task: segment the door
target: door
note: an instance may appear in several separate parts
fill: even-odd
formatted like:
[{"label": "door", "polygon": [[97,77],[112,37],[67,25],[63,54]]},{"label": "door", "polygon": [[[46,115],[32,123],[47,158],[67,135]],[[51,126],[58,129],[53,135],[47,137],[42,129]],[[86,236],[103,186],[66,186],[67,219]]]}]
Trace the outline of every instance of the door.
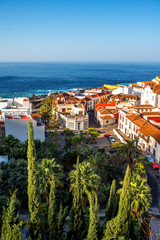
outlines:
[{"label": "door", "polygon": [[78,123],[78,130],[82,129],[81,128],[81,123]]}]

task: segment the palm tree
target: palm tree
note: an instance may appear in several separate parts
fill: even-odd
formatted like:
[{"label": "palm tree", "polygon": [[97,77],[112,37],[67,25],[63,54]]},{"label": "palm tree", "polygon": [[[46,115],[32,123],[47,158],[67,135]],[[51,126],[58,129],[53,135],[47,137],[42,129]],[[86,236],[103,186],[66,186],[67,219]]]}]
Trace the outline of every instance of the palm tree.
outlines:
[{"label": "palm tree", "polygon": [[113,169],[114,171],[116,167],[112,165],[109,163],[108,162],[109,156],[107,155],[105,155],[99,152],[96,152],[92,153],[89,157],[88,155],[87,160],[91,165],[93,168],[94,166],[96,170],[95,170],[97,174],[101,177],[103,183],[104,182],[106,184],[108,183],[108,179],[113,178],[112,175],[113,177]]},{"label": "palm tree", "polygon": [[44,159],[43,158],[42,163],[38,168],[39,183],[40,185],[40,191],[42,195],[46,200],[47,204],[49,204],[49,196],[51,183],[54,178],[55,182],[56,187],[61,186],[62,184],[61,180],[63,177],[64,176],[63,171],[60,165],[56,163],[55,159],[50,160],[48,159]]},{"label": "palm tree", "polygon": [[127,143],[124,143],[119,147],[117,153],[118,151],[118,155],[121,157],[124,157],[128,159],[129,163],[130,166],[132,163],[133,157],[135,157],[137,152],[137,150],[135,144],[135,140],[133,140],[131,141],[126,139],[125,142]]},{"label": "palm tree", "polygon": [[62,134],[65,135],[66,140],[67,139],[73,137],[74,135],[73,130],[72,132],[69,128],[65,128]]},{"label": "palm tree", "polygon": [[146,179],[141,177],[140,175],[133,172],[132,177],[130,184],[131,198],[131,209],[135,216],[139,219],[139,218],[143,212],[148,212],[151,202],[151,198],[150,189],[146,182]]},{"label": "palm tree", "polygon": [[41,106],[40,109],[40,113],[42,116],[45,122],[45,123],[49,121],[50,117],[50,107],[46,104],[45,104]]},{"label": "palm tree", "polygon": [[90,146],[85,145],[85,149],[84,153],[86,158],[90,156],[95,153],[95,152],[94,148],[88,147]]},{"label": "palm tree", "polygon": [[84,142],[85,141],[85,137],[81,134],[78,133],[78,134],[72,137],[72,142],[73,146],[76,146],[76,149],[79,154],[80,152],[80,147],[83,141]]},{"label": "palm tree", "polygon": [[[95,173],[95,169],[92,167],[91,167],[90,163],[86,162],[81,162],[83,163],[79,164],[80,180],[80,195],[82,200],[85,201],[86,201],[86,198],[89,199],[89,195],[91,192],[92,196],[97,196],[98,188],[100,181],[100,177]],[[70,175],[70,191],[73,192],[75,183],[76,181],[76,170],[77,172],[76,166],[74,166],[74,170],[71,171],[69,177]]]}]

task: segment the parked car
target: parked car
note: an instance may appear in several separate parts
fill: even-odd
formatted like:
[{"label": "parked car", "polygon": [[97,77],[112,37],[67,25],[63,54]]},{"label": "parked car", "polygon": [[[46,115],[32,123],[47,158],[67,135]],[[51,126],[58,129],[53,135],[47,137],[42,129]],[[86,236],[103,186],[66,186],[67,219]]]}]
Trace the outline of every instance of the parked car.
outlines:
[{"label": "parked car", "polygon": [[105,134],[104,136],[109,139],[110,136],[111,138],[111,135],[109,134]]},{"label": "parked car", "polygon": [[110,141],[112,145],[114,142],[115,144],[115,141],[113,137]]},{"label": "parked car", "polygon": [[112,138],[113,140],[113,136],[110,136],[109,139],[110,142]]},{"label": "parked car", "polygon": [[150,155],[146,155],[145,157],[147,161],[152,162],[153,162],[153,160],[151,156]]},{"label": "parked car", "polygon": [[152,168],[155,169],[159,169],[159,165],[154,161],[152,163]]},{"label": "parked car", "polygon": [[80,134],[80,131],[73,131],[73,132],[75,135]]}]

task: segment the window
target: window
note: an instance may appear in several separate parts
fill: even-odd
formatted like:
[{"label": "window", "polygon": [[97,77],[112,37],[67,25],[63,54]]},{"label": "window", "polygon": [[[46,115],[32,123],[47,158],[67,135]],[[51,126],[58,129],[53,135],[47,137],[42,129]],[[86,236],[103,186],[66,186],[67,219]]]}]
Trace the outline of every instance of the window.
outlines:
[{"label": "window", "polygon": [[155,148],[157,148],[157,142],[155,142]]},{"label": "window", "polygon": [[69,128],[74,128],[74,122],[69,122]]},{"label": "window", "polygon": [[153,155],[155,158],[156,153],[155,149],[153,149]]},{"label": "window", "polygon": [[152,101],[154,101],[154,96],[152,96]]},{"label": "window", "polygon": [[125,123],[127,126],[127,120],[126,118]]},{"label": "window", "polygon": [[109,123],[109,120],[106,120],[106,123]]},{"label": "window", "polygon": [[67,110],[64,108],[62,108],[62,112],[65,112]]},{"label": "window", "polygon": [[72,108],[67,108],[67,111],[72,110]]},{"label": "window", "polygon": [[83,115],[83,111],[79,111],[79,115]]},{"label": "window", "polygon": [[88,127],[88,122],[84,122],[84,129],[87,129]]}]

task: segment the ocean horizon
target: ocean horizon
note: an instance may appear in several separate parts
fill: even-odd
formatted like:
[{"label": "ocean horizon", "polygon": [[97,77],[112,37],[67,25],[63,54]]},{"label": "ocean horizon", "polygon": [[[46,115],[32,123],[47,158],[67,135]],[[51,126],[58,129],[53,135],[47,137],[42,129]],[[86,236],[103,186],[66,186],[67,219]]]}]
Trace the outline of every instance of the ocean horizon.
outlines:
[{"label": "ocean horizon", "polygon": [[131,83],[135,83],[139,81],[151,80],[160,74],[160,63],[110,63],[104,62],[100,63],[92,62],[50,62],[8,62],[0,63],[0,97],[12,97],[22,96],[29,97],[33,94],[38,95],[44,94],[48,94],[50,89],[52,92],[74,90],[81,88],[91,88],[103,86],[105,84],[122,84],[127,85]]}]

